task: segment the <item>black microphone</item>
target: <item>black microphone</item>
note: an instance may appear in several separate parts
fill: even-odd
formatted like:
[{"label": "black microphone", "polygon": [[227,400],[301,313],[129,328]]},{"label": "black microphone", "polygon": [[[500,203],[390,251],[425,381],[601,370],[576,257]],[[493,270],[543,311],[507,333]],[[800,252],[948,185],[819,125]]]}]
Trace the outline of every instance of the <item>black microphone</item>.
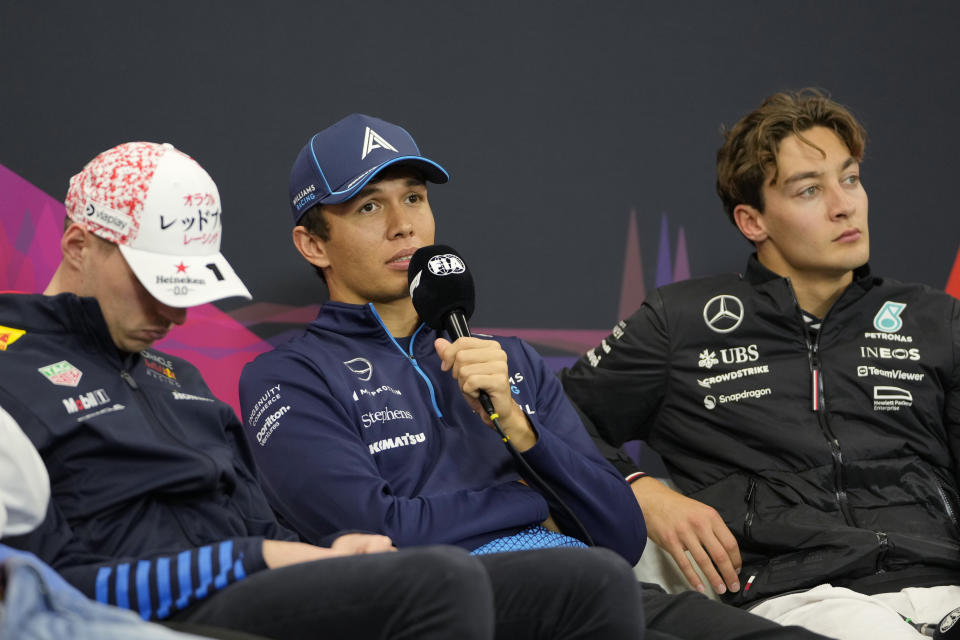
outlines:
[{"label": "black microphone", "polygon": [[[420,317],[427,325],[436,330],[446,330],[451,340],[471,336],[468,321],[475,308],[475,291],[473,278],[463,258],[451,247],[443,245],[433,245],[419,248],[411,258],[408,269],[409,290],[415,309]],[[478,394],[479,400],[522,475],[528,478],[533,486],[538,487],[555,501],[561,511],[567,515],[573,528],[579,531],[581,540],[589,546],[593,546],[592,538],[576,515],[552,488],[531,467],[515,448],[501,426],[498,415],[487,392],[480,390]]]},{"label": "black microphone", "polygon": [[[427,325],[436,330],[445,330],[452,342],[461,337],[471,337],[468,322],[475,308],[475,290],[473,278],[463,258],[451,247],[443,245],[431,245],[419,248],[411,258],[408,269],[409,290],[415,309],[420,317]],[[479,402],[490,417],[497,417],[491,399],[485,391],[479,390]]]}]

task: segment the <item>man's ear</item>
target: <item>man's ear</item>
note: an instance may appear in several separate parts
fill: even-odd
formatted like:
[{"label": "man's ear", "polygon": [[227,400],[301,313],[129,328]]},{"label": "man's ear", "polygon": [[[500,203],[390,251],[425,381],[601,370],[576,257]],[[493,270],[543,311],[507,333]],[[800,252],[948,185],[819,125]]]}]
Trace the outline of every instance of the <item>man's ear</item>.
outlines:
[{"label": "man's ear", "polygon": [[92,250],[93,240],[90,233],[77,224],[71,224],[64,232],[61,238],[61,248],[64,262],[72,269],[78,271],[82,271],[84,252]]},{"label": "man's ear", "polygon": [[295,246],[304,258],[313,265],[322,269],[326,268],[330,266],[330,262],[325,249],[325,242],[319,237],[311,233],[303,225],[298,225],[292,229],[292,239]]},{"label": "man's ear", "polygon": [[762,212],[751,206],[746,204],[741,204],[736,206],[733,212],[734,221],[741,232],[746,238],[755,244],[762,242],[767,239],[768,235],[765,226],[765,220]]}]

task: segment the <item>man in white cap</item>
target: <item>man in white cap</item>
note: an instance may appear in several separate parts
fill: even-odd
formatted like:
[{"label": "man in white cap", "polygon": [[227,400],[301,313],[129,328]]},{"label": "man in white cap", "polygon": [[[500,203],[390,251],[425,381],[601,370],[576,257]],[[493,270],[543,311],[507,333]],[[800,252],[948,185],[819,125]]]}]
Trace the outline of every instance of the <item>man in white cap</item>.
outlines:
[{"label": "man in white cap", "polygon": [[[219,252],[222,230],[220,198],[214,182],[197,163],[171,146],[135,141],[101,153],[71,180],[66,202],[68,220],[61,241],[62,261],[43,295],[0,294],[0,402],[36,446],[49,470],[52,492],[46,518],[35,532],[2,540],[8,546],[34,552],[89,597],[135,611],[144,619],[227,628],[274,638],[492,638],[495,631],[494,609],[501,599],[515,604],[513,609],[496,609],[505,629],[524,629],[523,620],[536,621],[541,599],[553,596],[552,578],[512,584],[459,549],[438,547],[396,553],[386,536],[336,532],[314,546],[299,542],[294,534],[277,523],[263,494],[238,420],[228,406],[213,397],[197,370],[185,361],[150,349],[153,343],[186,318],[186,307],[248,292]],[[629,570],[620,575],[569,576],[601,602],[620,592],[633,596]],[[631,629],[639,622],[626,611],[621,627]]]}]

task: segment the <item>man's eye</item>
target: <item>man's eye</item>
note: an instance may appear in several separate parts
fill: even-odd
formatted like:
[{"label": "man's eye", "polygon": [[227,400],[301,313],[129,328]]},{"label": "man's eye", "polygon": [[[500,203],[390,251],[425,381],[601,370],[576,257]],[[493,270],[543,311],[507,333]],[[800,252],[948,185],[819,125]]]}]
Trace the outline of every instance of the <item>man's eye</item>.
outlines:
[{"label": "man's eye", "polygon": [[854,174],[849,176],[848,176],[843,180],[847,183],[851,185],[855,185],[859,183],[860,179],[859,175]]},{"label": "man's eye", "polygon": [[818,186],[812,185],[800,191],[799,195],[803,197],[810,197],[815,196],[818,190]]},{"label": "man's eye", "polygon": [[359,212],[364,213],[373,213],[376,209],[376,205],[372,202],[367,202],[363,206],[359,208]]}]

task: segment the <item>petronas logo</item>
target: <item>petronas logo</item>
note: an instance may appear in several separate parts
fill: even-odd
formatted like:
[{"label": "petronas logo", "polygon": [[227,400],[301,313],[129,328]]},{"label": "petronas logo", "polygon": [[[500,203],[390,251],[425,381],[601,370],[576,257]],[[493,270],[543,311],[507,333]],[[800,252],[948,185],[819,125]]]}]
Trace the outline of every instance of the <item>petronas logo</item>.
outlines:
[{"label": "petronas logo", "polygon": [[902,328],[903,324],[900,315],[905,308],[907,304],[891,301],[886,301],[876,315],[873,323],[875,328],[879,331],[887,333],[896,333]]}]

